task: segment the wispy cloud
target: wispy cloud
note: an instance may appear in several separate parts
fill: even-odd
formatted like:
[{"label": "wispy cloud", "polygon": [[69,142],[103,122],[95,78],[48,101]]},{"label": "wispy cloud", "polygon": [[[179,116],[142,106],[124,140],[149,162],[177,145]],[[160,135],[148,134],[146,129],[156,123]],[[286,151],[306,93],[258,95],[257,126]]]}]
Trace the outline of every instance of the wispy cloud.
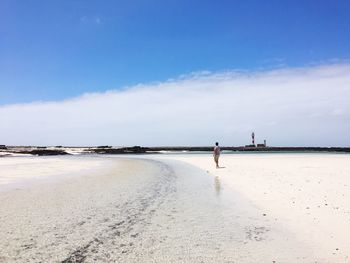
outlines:
[{"label": "wispy cloud", "polygon": [[80,22],[80,23],[85,24],[91,24],[100,25],[102,22],[102,18],[99,16],[83,16],[79,18]]},{"label": "wispy cloud", "polygon": [[115,145],[209,145],[218,140],[224,145],[243,145],[249,143],[250,132],[255,131],[258,142],[266,139],[272,145],[297,145],[350,146],[350,139],[347,134],[350,129],[350,64],[345,63],[298,68],[289,68],[256,72],[242,72],[230,71],[218,73],[201,72],[159,83],[143,84],[121,90],[113,90],[103,93],[85,94],[79,97],[57,102],[40,102],[18,105],[9,105],[0,107],[1,143],[10,144],[40,144],[93,145],[106,144]]},{"label": "wispy cloud", "polygon": [[262,60],[262,63],[269,64],[278,64],[278,65],[282,63],[285,63],[286,62],[286,58],[280,57],[274,57],[270,58]]},{"label": "wispy cloud", "polygon": [[101,18],[99,17],[94,17],[94,22],[99,25],[100,23],[101,25]]}]

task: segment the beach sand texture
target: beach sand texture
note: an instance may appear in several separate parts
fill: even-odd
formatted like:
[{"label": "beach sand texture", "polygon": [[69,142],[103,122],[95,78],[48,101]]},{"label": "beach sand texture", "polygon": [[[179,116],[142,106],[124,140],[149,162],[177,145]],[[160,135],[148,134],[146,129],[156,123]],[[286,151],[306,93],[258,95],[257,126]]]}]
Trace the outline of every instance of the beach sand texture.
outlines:
[{"label": "beach sand texture", "polygon": [[211,154],[171,154],[165,155],[145,155],[141,157],[108,157],[6,157],[0,159],[0,241],[0,262],[350,262],[350,243],[347,237],[350,233],[350,155],[340,154],[229,154],[221,156],[222,169],[216,169]]}]

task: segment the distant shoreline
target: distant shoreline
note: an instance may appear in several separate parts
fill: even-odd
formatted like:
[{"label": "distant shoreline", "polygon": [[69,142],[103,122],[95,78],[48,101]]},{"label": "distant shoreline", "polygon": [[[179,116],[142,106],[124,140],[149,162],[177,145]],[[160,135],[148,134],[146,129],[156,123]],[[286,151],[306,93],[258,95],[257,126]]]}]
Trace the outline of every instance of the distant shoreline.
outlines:
[{"label": "distant shoreline", "polygon": [[[172,152],[211,152],[214,147],[206,146],[201,147],[181,146],[157,147],[143,147],[139,146],[129,147],[115,147],[109,146],[87,147],[74,147],[52,146],[45,147],[41,146],[40,147],[34,146],[4,146],[0,148],[0,156],[13,155],[21,155],[25,154],[30,155],[48,156],[53,155],[65,155],[88,154],[148,154]],[[350,153],[350,147],[266,147],[262,146],[258,147],[250,146],[231,147],[223,146],[220,150],[235,152],[255,152],[259,153],[276,152],[290,152],[313,153],[317,152],[322,153]]]}]

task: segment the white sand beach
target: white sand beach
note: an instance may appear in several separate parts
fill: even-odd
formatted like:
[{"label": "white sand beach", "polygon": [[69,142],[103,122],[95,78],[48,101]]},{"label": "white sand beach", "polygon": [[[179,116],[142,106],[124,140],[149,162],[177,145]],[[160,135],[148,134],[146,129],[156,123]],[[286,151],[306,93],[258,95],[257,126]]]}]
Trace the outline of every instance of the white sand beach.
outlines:
[{"label": "white sand beach", "polygon": [[[255,218],[270,232],[265,237],[281,245],[285,242],[285,247],[280,251],[283,255],[274,261],[279,262],[350,262],[350,244],[349,240],[350,228],[350,154],[326,154],[238,154],[222,155],[221,160],[222,169],[216,169],[211,156],[205,155],[174,155],[169,158],[189,163],[206,171],[220,181],[223,191],[232,191],[243,196],[248,203],[261,211],[264,219]],[[304,250],[308,253],[297,259],[285,255]],[[296,247],[289,243],[291,239],[297,242]],[[285,233],[280,233],[278,228],[282,229]]]},{"label": "white sand beach", "polygon": [[0,262],[306,262],[350,262],[350,244],[347,237],[350,233],[350,154],[223,154],[220,159],[222,168],[216,170],[211,154],[159,154],[157,155],[125,156],[6,157],[0,158]]}]

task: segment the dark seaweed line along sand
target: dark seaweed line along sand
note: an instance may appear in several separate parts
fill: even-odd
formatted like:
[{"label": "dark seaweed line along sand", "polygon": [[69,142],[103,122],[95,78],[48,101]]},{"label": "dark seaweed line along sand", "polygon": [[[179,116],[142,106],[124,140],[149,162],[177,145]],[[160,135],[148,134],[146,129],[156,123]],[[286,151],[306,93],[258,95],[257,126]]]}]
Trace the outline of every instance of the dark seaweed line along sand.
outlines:
[{"label": "dark seaweed line along sand", "polygon": [[308,252],[292,235],[281,228],[260,210],[247,200],[230,190],[220,182],[220,178],[214,178],[206,172],[188,164],[172,160],[155,161],[142,159],[112,158],[115,163],[113,167],[107,170],[95,171],[73,178],[1,193],[0,222],[2,229],[0,233],[0,262],[263,262],[303,262]]}]

